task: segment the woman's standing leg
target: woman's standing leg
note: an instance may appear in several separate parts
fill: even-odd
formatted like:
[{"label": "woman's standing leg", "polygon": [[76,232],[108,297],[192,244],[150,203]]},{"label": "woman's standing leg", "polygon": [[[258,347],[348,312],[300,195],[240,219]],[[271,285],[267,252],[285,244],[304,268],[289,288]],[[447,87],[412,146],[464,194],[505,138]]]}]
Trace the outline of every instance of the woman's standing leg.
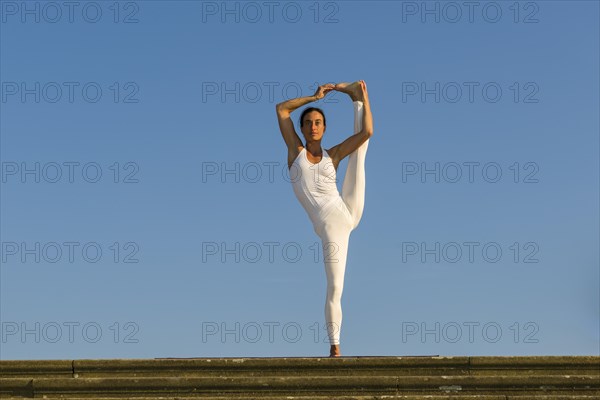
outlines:
[{"label": "woman's standing leg", "polygon": [[[365,163],[369,140],[367,140],[356,150],[348,156],[349,158],[345,177],[344,178],[341,195],[348,208],[353,219],[353,229],[358,226],[364,210],[366,181]],[[355,134],[362,130],[363,112],[363,101],[353,101],[354,111],[354,132]]]},{"label": "woman's standing leg", "polygon": [[348,246],[351,229],[351,221],[348,220],[346,213],[338,209],[328,215],[327,220],[321,232],[322,245],[324,262],[327,281],[327,287],[325,305],[325,317],[327,332],[330,344],[336,346],[340,344],[340,335],[342,320],[342,310],[341,303],[348,250]]}]

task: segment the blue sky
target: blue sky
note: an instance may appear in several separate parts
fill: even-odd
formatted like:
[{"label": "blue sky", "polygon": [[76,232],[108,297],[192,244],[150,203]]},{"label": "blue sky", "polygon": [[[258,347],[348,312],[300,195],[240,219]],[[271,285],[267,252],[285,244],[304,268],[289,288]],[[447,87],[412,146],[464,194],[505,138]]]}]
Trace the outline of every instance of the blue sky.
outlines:
[{"label": "blue sky", "polygon": [[[366,204],[361,223],[351,235],[343,297],[342,354],[350,356],[389,355],[591,355],[600,353],[599,170],[599,4],[595,1],[474,2],[470,9],[461,2],[358,1],[249,3],[188,1],[79,2],[71,10],[61,2],[2,1],[0,33],[1,260],[0,281],[1,359],[153,358],[160,357],[311,357],[329,355],[323,313],[326,282],[320,245],[286,175],[287,151],[277,125],[274,105],[291,97],[312,95],[318,84],[364,79],[368,85],[375,129],[366,157]],[[335,92],[317,103],[328,115],[323,147],[330,148],[353,133],[352,100]],[[340,190],[347,158],[337,170]],[[301,108],[291,115],[296,123]]]}]

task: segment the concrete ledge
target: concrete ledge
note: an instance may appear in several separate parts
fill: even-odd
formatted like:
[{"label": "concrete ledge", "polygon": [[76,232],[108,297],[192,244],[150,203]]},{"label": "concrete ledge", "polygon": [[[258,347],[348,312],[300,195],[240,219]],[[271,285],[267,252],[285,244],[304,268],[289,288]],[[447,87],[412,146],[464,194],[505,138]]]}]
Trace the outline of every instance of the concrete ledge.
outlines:
[{"label": "concrete ledge", "polygon": [[341,376],[388,375],[402,374],[407,375],[417,375],[468,374],[469,358],[465,357],[426,358],[422,357],[342,357],[337,359],[331,358],[250,358],[162,359],[145,360],[141,359],[121,360],[75,360],[73,368],[75,374],[80,377],[99,377],[124,373],[129,374],[134,373],[138,376],[174,375],[179,376],[218,376],[224,374],[250,376],[285,376],[296,375],[300,376],[329,375]]},{"label": "concrete ledge", "polygon": [[2,377],[10,375],[13,376],[32,376],[43,375],[47,377],[50,376],[71,376],[73,372],[73,360],[5,360],[7,361],[0,360],[0,373]]},{"label": "concrete ledge", "polygon": [[5,386],[3,381],[3,390],[8,389],[8,394],[15,395],[34,392],[35,396],[59,397],[63,396],[70,397],[89,393],[95,396],[142,396],[189,395],[198,394],[213,395],[226,393],[231,395],[252,394],[260,395],[275,394],[296,395],[300,394],[311,395],[322,393],[389,395],[418,393],[422,395],[432,395],[448,393],[461,394],[522,394],[534,394],[539,391],[548,394],[574,394],[579,391],[586,394],[600,396],[600,380],[594,376],[538,376],[534,377],[514,376],[418,376],[400,377],[396,376],[378,377],[338,377],[323,376],[319,377],[263,377],[247,378],[243,377],[177,378],[172,377],[162,378],[37,378],[32,381],[14,380]]},{"label": "concrete ledge", "polygon": [[[328,400],[332,399],[341,400],[375,400],[379,399],[384,400],[390,399],[407,400],[533,400],[597,400],[598,396],[581,395],[577,394],[567,395],[527,395],[523,396],[519,395],[474,395],[452,394],[450,395],[359,395],[354,396],[336,395],[321,395],[309,396],[313,400]],[[183,397],[179,396],[173,397],[167,397],[159,396],[157,397],[135,397],[136,400],[196,400],[200,399],[205,400],[222,400],[225,398],[248,399],[255,399],[258,397],[241,397],[205,396]],[[120,400],[131,399],[134,397],[69,397],[69,400],[89,400],[92,398],[96,400]],[[306,400],[307,397],[294,395],[290,396],[276,396],[265,396],[259,397],[271,400]],[[23,397],[2,397],[6,400],[23,400]]]},{"label": "concrete ledge", "polygon": [[579,399],[583,400],[600,399],[600,356],[534,356],[530,357],[352,357],[330,358],[208,358],[186,359],[140,359],[0,361],[0,398],[19,398],[44,397],[49,399],[108,398],[166,399],[171,398],[267,398],[272,400],[301,398],[394,399],[457,399],[514,400],[545,399],[550,400]]},{"label": "concrete ledge", "polygon": [[[374,396],[370,395],[362,396],[343,396],[311,396],[310,399],[317,400],[329,400],[333,398],[337,400],[375,400],[379,399],[384,400],[390,399],[407,400],[506,400],[531,400],[532,396],[490,395],[463,395],[460,394],[456,395],[388,395]],[[178,396],[176,397],[135,397],[136,400],[197,400],[200,398],[204,400],[223,400],[224,397],[203,396],[201,397],[184,397]],[[568,396],[557,396],[547,395],[549,396],[533,397],[537,400],[597,400],[597,396],[582,396],[578,395]],[[272,400],[306,400],[306,397],[292,396],[268,396],[267,399]],[[131,397],[94,397],[95,400],[118,400],[131,399]],[[90,400],[90,397],[78,397],[76,398],[69,398],[69,400]],[[5,400],[24,400],[19,397],[10,397]],[[244,397],[235,397],[239,399],[247,399]],[[256,397],[251,398],[256,399]]]}]

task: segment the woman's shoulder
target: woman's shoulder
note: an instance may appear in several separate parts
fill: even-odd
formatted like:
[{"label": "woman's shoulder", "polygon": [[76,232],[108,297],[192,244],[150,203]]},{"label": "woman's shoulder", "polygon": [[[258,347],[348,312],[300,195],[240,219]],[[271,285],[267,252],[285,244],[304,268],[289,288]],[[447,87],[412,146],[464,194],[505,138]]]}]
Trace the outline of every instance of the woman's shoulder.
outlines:
[{"label": "woman's shoulder", "polygon": [[291,166],[298,157],[305,149],[303,146],[293,146],[289,148],[288,149],[288,168],[291,168]]},{"label": "woman's shoulder", "polygon": [[288,156],[292,156],[295,159],[301,152],[305,150],[305,147],[301,146],[294,146],[289,149],[288,150]]}]

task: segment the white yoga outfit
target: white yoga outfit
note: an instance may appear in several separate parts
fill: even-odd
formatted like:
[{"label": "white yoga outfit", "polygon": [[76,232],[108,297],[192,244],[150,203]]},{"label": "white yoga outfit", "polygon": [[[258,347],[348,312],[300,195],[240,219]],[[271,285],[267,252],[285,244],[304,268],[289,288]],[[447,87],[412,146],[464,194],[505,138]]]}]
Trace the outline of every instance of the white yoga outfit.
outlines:
[{"label": "white yoga outfit", "polygon": [[[289,173],[294,192],[313,224],[315,233],[321,238],[327,283],[327,290],[325,308],[325,318],[330,344],[339,344],[342,319],[341,301],[350,233],[358,226],[364,209],[365,193],[365,160],[369,139],[350,155],[343,183],[341,197],[336,184],[336,172],[331,159],[325,149],[322,149],[322,160],[315,165],[308,160],[305,147],[291,165]],[[362,128],[363,110],[363,102],[354,101],[354,132],[358,133]]]}]

